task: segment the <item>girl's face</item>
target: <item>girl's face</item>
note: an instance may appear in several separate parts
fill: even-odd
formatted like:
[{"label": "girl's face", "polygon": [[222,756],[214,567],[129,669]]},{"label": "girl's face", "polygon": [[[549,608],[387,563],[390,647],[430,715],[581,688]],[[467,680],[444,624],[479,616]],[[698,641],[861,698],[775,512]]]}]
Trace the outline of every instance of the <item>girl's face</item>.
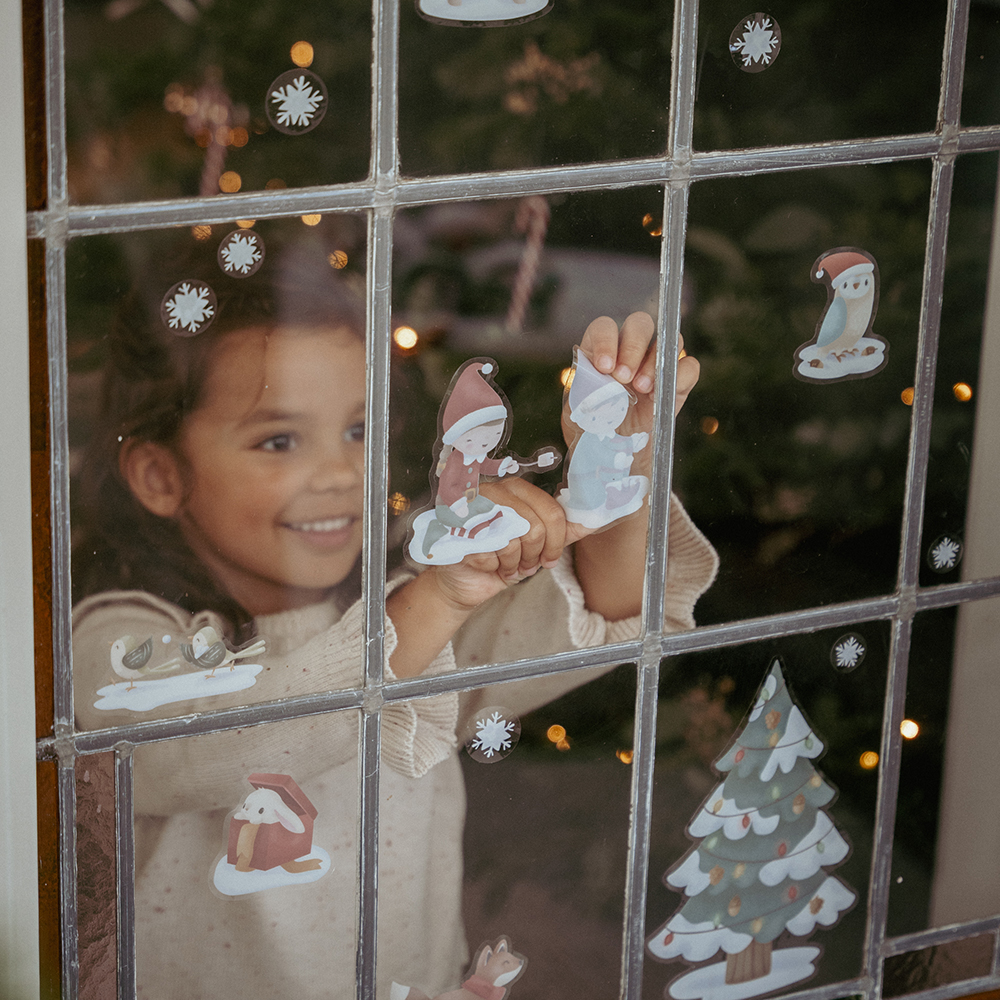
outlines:
[{"label": "girl's face", "polygon": [[178,519],[187,543],[227,592],[255,616],[314,603],[349,574],[362,547],[365,390],[365,353],[363,343],[347,329],[294,329],[265,335],[263,330],[239,330],[224,336],[210,356],[210,368],[199,407],[184,420],[179,445],[185,493]]}]

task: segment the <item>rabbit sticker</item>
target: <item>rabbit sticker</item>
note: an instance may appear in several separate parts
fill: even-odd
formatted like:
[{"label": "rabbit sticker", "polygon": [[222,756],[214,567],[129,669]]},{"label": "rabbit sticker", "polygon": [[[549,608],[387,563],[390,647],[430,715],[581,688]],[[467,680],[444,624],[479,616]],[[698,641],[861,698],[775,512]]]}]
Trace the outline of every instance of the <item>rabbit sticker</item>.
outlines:
[{"label": "rabbit sticker", "polygon": [[313,822],[317,814],[315,807],[289,775],[256,773],[247,777],[253,789],[229,819],[227,852],[216,862],[213,879],[216,889],[225,896],[239,896],[279,886],[314,881],[322,877],[331,867],[328,853],[312,844]]},{"label": "rabbit sticker", "polygon": [[392,982],[389,1000],[479,1000],[483,998],[490,1000],[503,1000],[508,986],[523,974],[527,961],[525,957],[512,951],[507,937],[501,935],[496,944],[484,943],[477,953],[474,966],[461,986],[430,998],[420,990]]}]

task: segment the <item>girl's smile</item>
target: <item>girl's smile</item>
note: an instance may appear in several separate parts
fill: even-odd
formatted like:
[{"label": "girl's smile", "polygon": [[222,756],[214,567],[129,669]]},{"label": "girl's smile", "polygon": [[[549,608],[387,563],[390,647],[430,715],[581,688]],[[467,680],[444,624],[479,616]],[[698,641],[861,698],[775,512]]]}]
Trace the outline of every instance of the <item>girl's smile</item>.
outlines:
[{"label": "girl's smile", "polygon": [[351,331],[295,328],[270,332],[244,329],[224,336],[210,357],[211,368],[200,404],[184,422],[179,443],[179,470],[184,492],[177,519],[189,546],[222,586],[254,616],[319,601],[349,574],[361,552],[364,474],[365,355],[363,343]]}]

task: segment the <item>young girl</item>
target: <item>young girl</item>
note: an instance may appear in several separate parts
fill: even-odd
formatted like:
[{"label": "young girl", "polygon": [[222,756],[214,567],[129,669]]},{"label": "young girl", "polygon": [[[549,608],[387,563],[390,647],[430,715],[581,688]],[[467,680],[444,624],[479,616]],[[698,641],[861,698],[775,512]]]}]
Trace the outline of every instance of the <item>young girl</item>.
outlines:
[{"label": "young girl", "polygon": [[[160,322],[155,297],[132,299],[111,335],[101,417],[84,465],[78,503],[86,521],[74,558],[74,661],[77,716],[82,729],[361,686],[363,608],[359,602],[364,470],[365,357],[363,308],[328,268],[319,277],[300,267],[296,286],[268,284],[266,269],[245,281],[214,280],[218,305],[212,325],[195,337],[180,337]],[[348,711],[140,746],[135,752],[137,966],[140,995],[156,998],[352,997],[355,989],[358,815],[358,717]],[[499,552],[469,556],[461,564],[390,576],[385,618],[386,679],[433,674],[631,638],[638,632],[647,526],[642,514],[585,537],[551,496],[515,478],[483,489],[529,521],[532,529]],[[393,980],[436,992],[458,983],[467,955],[461,921],[463,791],[455,731],[477,706],[499,702],[520,715],[594,676],[584,671],[462,695],[448,694],[383,708],[381,735],[377,993],[383,998]],[[291,774],[318,810],[312,840],[330,853],[331,869],[320,880],[226,899],[211,889],[211,870],[226,844],[225,817],[249,792],[252,772]],[[209,625],[233,643],[257,635],[267,642],[261,671],[247,691],[213,694],[206,676],[204,697],[147,712],[112,715],[94,707],[96,690],[111,681],[109,650],[118,638],[152,636],[166,653]],[[653,323],[636,313],[621,328],[605,317],[588,327],[581,346],[597,366],[639,395],[638,417],[648,425],[652,413]],[[669,628],[692,627],[692,605],[713,579],[717,560],[676,500],[671,509],[666,603]],[[685,357],[678,368],[678,409],[697,379],[697,362]]]}]

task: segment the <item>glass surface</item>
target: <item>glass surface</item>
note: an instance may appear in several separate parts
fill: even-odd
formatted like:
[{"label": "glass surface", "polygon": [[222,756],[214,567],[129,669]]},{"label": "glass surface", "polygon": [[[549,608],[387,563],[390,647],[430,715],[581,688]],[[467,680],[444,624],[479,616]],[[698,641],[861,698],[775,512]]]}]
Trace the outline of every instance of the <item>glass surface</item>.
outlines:
[{"label": "glass surface", "polygon": [[[76,203],[103,203],[344,182],[366,176],[369,158],[371,62],[371,7],[363,0],[279,4],[230,0],[204,4],[181,0],[167,5],[119,0],[101,4],[79,0],[66,5],[66,110],[70,199]],[[271,84],[288,71],[298,68],[307,81],[277,100],[270,100]],[[283,108],[294,112],[288,125],[296,134],[287,134],[267,116],[279,117]],[[321,80],[328,96],[318,104],[311,100],[322,89],[310,74]]]},{"label": "glass surface", "polygon": [[[900,31],[898,11],[884,4],[849,10],[829,0],[767,10],[769,24],[755,24],[753,6],[728,0],[709,0],[699,5],[699,61],[695,108],[694,147],[703,151],[862,138],[870,136],[933,131],[937,118],[946,4],[931,1],[912,11],[905,31]],[[885,94],[906,94],[905,100],[886,101]],[[757,54],[766,51],[771,60],[765,69]],[[745,40],[734,58],[730,45]],[[745,51],[752,58],[746,72],[743,67]],[[780,32],[780,49],[770,37]]]},{"label": "glass surface", "polygon": [[[991,732],[998,706],[991,670],[994,659],[997,600],[987,600],[920,614],[914,622],[907,690],[906,714],[920,727],[913,737],[904,740],[900,786],[900,811],[896,823],[888,930],[894,935],[995,915],[998,911],[998,882],[990,860],[994,842],[982,832],[992,829],[997,809],[991,778],[981,775],[981,764],[988,754],[986,733]],[[904,802],[913,804],[904,812]]]},{"label": "glass surface", "polygon": [[964,126],[992,125],[1000,121],[1000,97],[995,84],[997,66],[1000,65],[1000,12],[993,4],[976,2],[970,5],[969,22],[962,101],[961,121]]},{"label": "glass surface", "polygon": [[226,995],[251,976],[252,988],[264,996],[278,996],[289,984],[322,983],[333,996],[350,996],[355,981],[358,853],[358,716],[348,712],[144,745],[135,749],[136,942],[138,994]]},{"label": "glass surface", "polygon": [[[587,5],[557,0],[546,13],[527,23],[464,28],[422,20],[411,0],[401,3],[399,136],[401,167],[409,175],[545,166],[659,154],[665,150],[669,100],[672,5],[644,0],[598,0]],[[503,6],[488,0],[465,0],[461,13]]]},{"label": "glass surface", "polygon": [[991,975],[993,965],[994,941],[989,934],[975,937],[949,941],[938,945],[886,959],[884,967],[883,996],[893,997]]},{"label": "glass surface", "polygon": [[[358,685],[362,677],[359,612],[337,621],[360,597],[364,408],[364,231],[359,219],[340,217],[264,221],[250,229],[226,226],[79,239],[68,250],[69,425],[73,543],[75,695],[79,725],[90,729]],[[348,653],[333,664],[320,662],[307,643],[329,628]],[[318,441],[337,455],[335,482],[313,482],[326,474]],[[293,622],[285,613],[305,607]]]},{"label": "glass surface", "polygon": [[[739,933],[772,937],[772,969],[805,967],[794,949],[822,949],[810,959],[818,970],[809,987],[850,979],[860,974],[877,788],[882,704],[886,678],[889,632],[886,623],[868,623],[765,643],[684,655],[664,662],[661,677],[646,919],[647,951],[642,995],[650,1000],[664,996],[664,987],[692,970],[680,957],[656,957],[656,949],[667,950],[668,923],[684,905],[684,921],[709,923]],[[771,873],[754,862],[806,858],[826,815],[836,827],[812,865]],[[695,849],[700,872],[682,893],[680,872],[671,885],[663,880]],[[710,942],[697,960],[725,975],[726,956]],[[758,912],[772,922],[771,912],[784,912],[780,926],[737,928],[738,921]],[[829,926],[801,927],[806,912],[830,917]],[[765,680],[772,684],[765,708],[751,714]],[[788,993],[805,985],[800,979],[771,985]],[[787,749],[783,764],[776,755],[785,747],[805,749],[793,761]],[[840,905],[839,919],[815,902],[817,893],[827,906]],[[808,891],[811,899],[796,915],[793,904]],[[744,809],[749,820],[737,820]]]},{"label": "glass surface", "polygon": [[117,995],[117,940],[116,799],[115,756],[113,751],[76,758],[76,798],[77,820],[76,836],[78,941],[80,966],[79,993],[81,1000],[99,1000]]},{"label": "glass surface", "polygon": [[977,579],[1000,571],[1000,553],[993,541],[991,517],[996,490],[995,397],[1000,300],[1000,250],[993,224],[998,158],[991,154],[963,158],[957,162],[949,233],[948,260],[945,280],[922,544],[921,583],[926,586],[964,579]]},{"label": "glass surface", "polygon": [[[677,492],[721,555],[720,577],[699,605],[699,623],[726,621],[888,593],[895,588],[910,413],[899,394],[913,382],[919,319],[929,176],[928,164],[910,163],[825,170],[700,183],[692,187],[685,268],[684,347],[701,360],[701,379],[680,417],[674,482]],[[824,370],[796,361],[796,351],[815,338],[827,305],[827,287],[809,276],[823,254],[843,246],[864,249],[876,260],[880,283],[873,332],[889,343],[886,367],[846,381],[805,381],[792,372],[838,371],[839,361],[826,360]],[[860,343],[841,352],[846,364],[867,361]]]},{"label": "glass surface", "polygon": [[[507,936],[512,950],[528,959],[524,974],[510,987],[513,995],[602,997],[615,994],[619,980],[631,778],[632,717],[635,694],[635,668],[626,664],[530,712],[520,713],[521,707],[552,698],[557,686],[565,690],[594,676],[591,672],[577,672],[543,680],[500,685],[462,695],[462,719],[473,717],[484,705],[493,705],[520,724],[520,738],[510,755],[489,763],[460,749],[461,774],[467,798],[462,893],[464,933],[473,957],[482,944]],[[393,962],[397,981],[435,995],[437,989],[458,987],[469,965],[454,968],[451,980],[421,982],[403,967],[398,950],[380,922],[379,975]],[[448,913],[437,912],[434,917],[442,934]],[[452,864],[460,867],[457,851]]]}]

